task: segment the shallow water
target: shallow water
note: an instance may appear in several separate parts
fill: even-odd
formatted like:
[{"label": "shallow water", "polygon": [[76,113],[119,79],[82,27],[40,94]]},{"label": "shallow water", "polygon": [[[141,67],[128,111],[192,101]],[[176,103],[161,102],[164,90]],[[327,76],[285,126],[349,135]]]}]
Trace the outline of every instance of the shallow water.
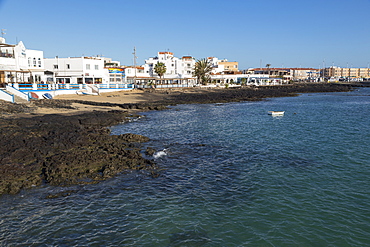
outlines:
[{"label": "shallow water", "polygon": [[[145,117],[131,123],[112,127],[113,134],[132,133],[146,135],[152,139],[147,145],[161,151],[154,159],[162,169],[160,178],[151,178],[139,172],[123,174],[97,185],[57,188],[46,186],[25,191],[17,195],[7,195],[0,197],[0,245],[69,246],[73,245],[92,246],[299,246],[370,246],[369,230],[370,226],[370,193],[369,189],[370,161],[370,108],[370,88],[362,88],[348,93],[304,94],[298,97],[276,98],[258,102],[176,106],[169,110],[144,113]],[[58,192],[68,190],[75,191],[69,196],[53,199],[44,199],[51,192]],[[273,117],[266,114],[270,110],[285,110],[284,117]]]}]

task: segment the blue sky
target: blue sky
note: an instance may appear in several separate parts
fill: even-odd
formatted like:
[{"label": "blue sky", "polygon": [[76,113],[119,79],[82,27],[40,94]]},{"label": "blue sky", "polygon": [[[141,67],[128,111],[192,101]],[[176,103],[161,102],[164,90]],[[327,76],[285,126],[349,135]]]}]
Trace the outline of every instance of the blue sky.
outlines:
[{"label": "blue sky", "polygon": [[155,56],[158,51],[171,51],[176,56],[191,55],[197,59],[212,56],[231,61],[238,61],[240,69],[264,66],[268,63],[273,67],[312,67],[317,68],[334,65],[344,67],[368,67],[370,60],[370,0],[313,0],[309,1],[291,0],[266,0],[262,1],[236,0],[223,1],[217,0],[188,0],[184,1],[172,0],[143,0],[139,1],[113,0],[108,1],[96,0],[0,0],[0,29],[6,29],[5,37],[8,43],[13,44],[22,40],[28,49],[44,50],[44,57],[65,57],[103,55],[120,61],[125,65],[133,65],[133,47],[137,48],[138,64],[143,64],[145,59]]}]

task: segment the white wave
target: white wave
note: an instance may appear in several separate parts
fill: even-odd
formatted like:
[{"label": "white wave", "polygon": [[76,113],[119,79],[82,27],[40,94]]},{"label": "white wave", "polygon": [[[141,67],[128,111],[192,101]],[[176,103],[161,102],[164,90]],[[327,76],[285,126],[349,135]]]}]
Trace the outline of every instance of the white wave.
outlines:
[{"label": "white wave", "polygon": [[167,154],[167,150],[165,149],[161,150],[163,151],[159,151],[153,154],[153,156],[155,159],[159,158],[163,156],[166,156]]}]

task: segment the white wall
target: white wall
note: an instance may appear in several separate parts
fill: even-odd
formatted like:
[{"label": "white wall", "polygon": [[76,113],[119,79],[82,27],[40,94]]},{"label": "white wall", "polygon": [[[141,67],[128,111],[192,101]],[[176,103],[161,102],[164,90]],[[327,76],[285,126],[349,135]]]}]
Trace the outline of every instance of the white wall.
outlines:
[{"label": "white wall", "polygon": [[102,78],[102,83],[106,83],[109,82],[109,76],[106,69],[104,67],[104,58],[96,57],[98,58],[79,57],[65,58],[61,58],[55,57],[57,58],[45,58],[45,70],[54,72],[54,78],[59,78],[63,77],[70,78],[70,83],[77,83],[79,78]]},{"label": "white wall", "polygon": [[[18,44],[13,47],[4,47],[0,50],[7,53],[14,54],[14,56],[4,58],[0,56],[0,70],[5,70],[6,81],[11,82],[19,81],[23,81],[27,82],[31,77],[40,81],[44,79],[44,73],[43,51],[27,49],[21,40]],[[34,61],[36,62],[34,65]]]}]

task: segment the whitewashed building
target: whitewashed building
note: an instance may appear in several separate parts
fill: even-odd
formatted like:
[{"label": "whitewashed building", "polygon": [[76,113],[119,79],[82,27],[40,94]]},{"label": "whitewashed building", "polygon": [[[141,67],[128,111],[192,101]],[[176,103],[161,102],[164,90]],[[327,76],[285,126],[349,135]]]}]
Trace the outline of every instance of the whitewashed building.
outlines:
[{"label": "whitewashed building", "polygon": [[0,84],[17,83],[40,82],[45,80],[44,71],[43,51],[26,49],[26,48],[22,41],[15,45],[7,44],[6,43],[4,38],[0,38]]},{"label": "whitewashed building", "polygon": [[226,59],[221,59],[221,60],[215,57],[209,57],[207,58],[211,65],[213,69],[212,72],[213,74],[226,73],[231,72],[235,72],[239,71],[238,66],[238,62],[230,62]]},{"label": "whitewashed building", "polygon": [[109,73],[108,69],[105,69],[103,57],[74,57],[62,58],[56,57],[54,58],[45,58],[45,74],[47,74],[47,81],[50,83],[54,82],[57,83],[85,84],[92,84],[109,83]]},{"label": "whitewashed building", "polygon": [[165,64],[166,68],[166,72],[162,78],[180,79],[193,78],[192,74],[194,69],[195,63],[195,59],[191,56],[184,56],[181,58],[174,57],[174,54],[171,52],[158,52],[157,57],[152,57],[146,60],[145,59],[144,71],[151,77],[159,77],[155,72],[154,68],[157,63],[161,62]]}]

